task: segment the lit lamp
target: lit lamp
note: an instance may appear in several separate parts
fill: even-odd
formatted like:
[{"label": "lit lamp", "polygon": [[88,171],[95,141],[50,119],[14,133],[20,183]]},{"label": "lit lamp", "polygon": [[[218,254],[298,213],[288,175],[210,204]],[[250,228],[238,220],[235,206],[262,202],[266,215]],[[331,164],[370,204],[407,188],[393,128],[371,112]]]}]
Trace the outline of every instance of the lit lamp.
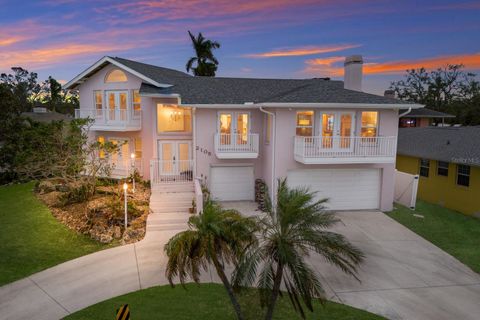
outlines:
[{"label": "lit lamp", "polygon": [[131,153],[131,159],[132,175],[132,191],[134,194],[135,190],[135,153]]},{"label": "lit lamp", "polygon": [[127,228],[128,221],[127,212],[128,214],[127,205],[127,196],[128,184],[126,183],[123,184],[124,194],[124,202],[125,220],[125,231]]}]

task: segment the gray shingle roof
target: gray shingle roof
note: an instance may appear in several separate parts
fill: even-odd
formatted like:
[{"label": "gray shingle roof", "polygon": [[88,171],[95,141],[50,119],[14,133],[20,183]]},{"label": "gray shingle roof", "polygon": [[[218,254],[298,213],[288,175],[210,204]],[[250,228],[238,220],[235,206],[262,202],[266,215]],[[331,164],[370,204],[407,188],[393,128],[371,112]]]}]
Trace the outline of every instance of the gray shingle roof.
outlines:
[{"label": "gray shingle roof", "polygon": [[272,79],[205,77],[174,78],[169,83],[174,85],[168,88],[158,88],[144,83],[140,89],[141,93],[171,94],[175,93],[181,95],[183,104],[242,104],[246,102],[252,102],[256,103],[265,102],[294,103],[361,103],[384,104],[400,104],[405,102],[381,96],[343,89],[343,81],[336,81],[321,79]]},{"label": "gray shingle roof", "polygon": [[[420,109],[413,109],[411,112],[404,116],[404,117],[411,118],[455,118],[455,116],[453,115],[437,111],[426,108],[422,108]],[[405,112],[408,110],[404,109],[399,111],[400,114]]]},{"label": "gray shingle roof", "polygon": [[109,57],[112,59],[144,75],[149,78],[158,82],[167,84],[171,83],[171,79],[182,78],[191,78],[192,76],[186,73],[177,70],[156,66],[139,62],[118,57]]},{"label": "gray shingle roof", "polygon": [[398,142],[398,154],[403,155],[435,160],[471,165],[480,166],[480,126],[473,126],[469,127],[431,127],[409,128],[403,128],[399,129]]}]

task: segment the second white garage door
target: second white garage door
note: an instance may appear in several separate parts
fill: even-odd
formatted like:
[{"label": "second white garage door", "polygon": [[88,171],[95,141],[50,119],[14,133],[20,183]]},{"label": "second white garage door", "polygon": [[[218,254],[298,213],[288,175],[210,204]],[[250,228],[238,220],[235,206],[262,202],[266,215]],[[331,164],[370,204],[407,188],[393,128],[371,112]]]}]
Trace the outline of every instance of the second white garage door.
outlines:
[{"label": "second white garage door", "polygon": [[328,209],[339,210],[378,209],[380,200],[380,169],[308,169],[304,170],[295,170],[288,172],[288,185],[292,187],[307,186],[313,191],[318,191],[317,195],[318,199],[329,198],[329,202],[325,205]]},{"label": "second white garage door", "polygon": [[220,166],[218,167],[212,167],[210,177],[210,189],[213,199],[223,201],[254,200],[254,170],[253,166]]}]

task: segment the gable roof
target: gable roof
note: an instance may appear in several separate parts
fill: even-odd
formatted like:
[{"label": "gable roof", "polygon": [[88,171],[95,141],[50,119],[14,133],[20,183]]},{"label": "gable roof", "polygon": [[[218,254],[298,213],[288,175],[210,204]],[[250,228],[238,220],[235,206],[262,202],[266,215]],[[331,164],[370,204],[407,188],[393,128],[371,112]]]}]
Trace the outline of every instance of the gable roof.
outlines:
[{"label": "gable roof", "polygon": [[[423,108],[419,109],[415,109],[402,117],[413,118],[455,118],[455,115],[453,115],[441,112],[426,108]],[[405,110],[400,110],[399,113],[401,114],[407,111],[407,109],[403,109]]]},{"label": "gable roof", "polygon": [[159,96],[174,94],[181,96],[182,104],[194,104],[199,105],[206,104],[234,104],[257,103],[271,103],[286,104],[290,103],[319,104],[323,103],[362,104],[380,104],[389,105],[393,108],[398,107],[423,107],[423,106],[367,93],[344,89],[343,81],[335,81],[321,78],[313,79],[269,79],[245,78],[199,77],[191,77],[187,78],[178,78],[171,81],[173,86],[166,88],[160,88],[146,84],[140,88],[140,93],[144,95]]},{"label": "gable roof", "polygon": [[362,107],[395,108],[420,108],[424,106],[372,94],[345,89],[342,81],[333,81],[328,78],[300,79],[269,79],[247,78],[205,77],[194,77],[180,71],[151,65],[117,57],[105,56],[69,82],[63,87],[67,89],[74,89],[91,75],[99,70],[109,63],[113,64],[137,76],[143,80],[140,90],[140,94],[153,97],[177,96],[181,97],[182,104],[187,104],[199,106],[206,105],[230,104],[234,105],[250,103],[256,104],[261,103],[270,106],[289,106],[304,107],[308,106],[337,104],[346,107],[357,107],[360,103]]},{"label": "gable roof", "polygon": [[66,89],[75,89],[80,84],[84,82],[93,74],[97,72],[108,64],[112,64],[138,77],[147,83],[157,87],[167,87],[172,85],[169,82],[170,80],[178,77],[192,77],[185,73],[172,69],[165,68],[116,57],[105,56],[92,65],[63,86]]},{"label": "gable roof", "polygon": [[415,157],[469,165],[480,166],[480,126],[468,126],[466,127],[428,127],[406,128],[400,128],[398,136],[398,146],[397,153],[401,155],[411,156]]}]

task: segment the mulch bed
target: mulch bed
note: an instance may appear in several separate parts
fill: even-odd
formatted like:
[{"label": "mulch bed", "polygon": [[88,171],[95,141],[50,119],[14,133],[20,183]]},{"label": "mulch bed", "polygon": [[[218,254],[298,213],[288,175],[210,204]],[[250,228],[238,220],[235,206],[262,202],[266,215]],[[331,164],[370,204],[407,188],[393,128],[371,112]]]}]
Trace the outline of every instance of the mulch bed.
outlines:
[{"label": "mulch bed", "polygon": [[124,225],[124,210],[123,181],[104,183],[104,186],[98,186],[95,194],[91,199],[83,202],[67,204],[62,200],[69,187],[52,180],[46,180],[39,183],[36,188],[36,194],[39,199],[47,205],[57,220],[76,232],[87,235],[93,239],[103,243],[131,243],[136,242],[144,238],[146,226],[146,220],[149,213],[149,208],[150,188],[142,183],[137,183],[135,193],[131,192],[131,185],[129,185],[128,201],[128,226],[126,231]]}]

